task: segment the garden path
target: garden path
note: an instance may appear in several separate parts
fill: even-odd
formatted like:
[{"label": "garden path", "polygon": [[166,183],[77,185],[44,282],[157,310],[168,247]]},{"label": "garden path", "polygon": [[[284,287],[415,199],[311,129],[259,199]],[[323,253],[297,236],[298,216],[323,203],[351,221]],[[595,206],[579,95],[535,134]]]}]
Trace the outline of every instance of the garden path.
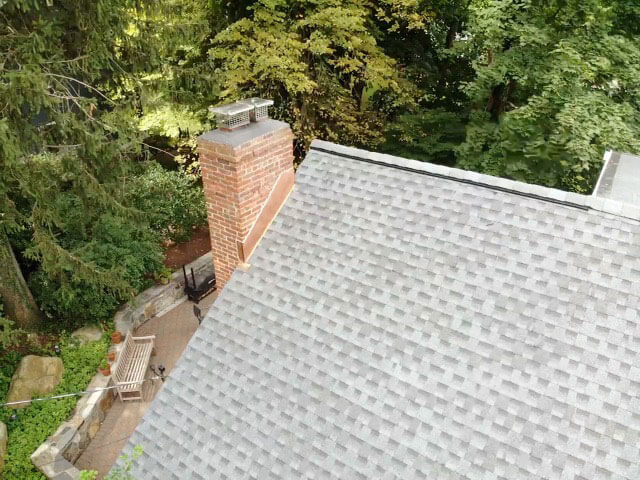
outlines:
[{"label": "garden path", "polygon": [[[122,402],[115,400],[105,419],[95,437],[75,463],[78,469],[98,471],[98,479],[102,479],[114,464],[128,440],[162,384],[160,380],[145,383],[143,390],[144,401],[136,402]],[[156,355],[151,358],[151,364],[163,364],[166,368],[165,374],[169,375],[198,325],[193,313],[193,302],[185,301],[164,315],[153,318],[138,328],[135,335],[156,335]],[[217,296],[217,291],[202,300],[199,306],[204,316]],[[152,372],[148,370],[147,377],[153,376]]]}]

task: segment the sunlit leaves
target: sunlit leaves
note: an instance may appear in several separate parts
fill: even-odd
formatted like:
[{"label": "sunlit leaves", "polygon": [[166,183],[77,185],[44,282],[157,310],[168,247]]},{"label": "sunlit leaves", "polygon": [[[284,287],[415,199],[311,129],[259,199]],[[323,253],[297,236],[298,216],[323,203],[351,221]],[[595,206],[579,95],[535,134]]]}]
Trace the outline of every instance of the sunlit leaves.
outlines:
[{"label": "sunlit leaves", "polygon": [[611,148],[640,153],[640,44],[636,38],[613,25],[622,23],[616,16],[619,2],[589,1],[550,2],[493,0],[472,3],[471,39],[483,53],[475,63],[476,77],[466,88],[477,112],[468,128],[466,141],[459,149],[460,163],[466,167],[536,183],[586,192],[592,187],[601,166],[604,151]]},{"label": "sunlit leaves", "polygon": [[390,105],[411,104],[413,88],[403,77],[396,62],[381,49],[377,42],[374,21],[386,22],[389,28],[397,28],[401,23],[417,29],[424,18],[415,0],[387,0],[376,6],[376,2],[319,0],[312,2],[299,2],[288,0],[262,0],[254,5],[249,16],[236,22],[218,34],[209,53],[219,69],[224,87],[222,98],[229,99],[255,94],[276,99],[276,115],[290,122],[302,144],[307,145],[315,136],[353,144],[372,144],[379,140],[384,114],[371,108],[371,95],[376,94],[387,97]]}]

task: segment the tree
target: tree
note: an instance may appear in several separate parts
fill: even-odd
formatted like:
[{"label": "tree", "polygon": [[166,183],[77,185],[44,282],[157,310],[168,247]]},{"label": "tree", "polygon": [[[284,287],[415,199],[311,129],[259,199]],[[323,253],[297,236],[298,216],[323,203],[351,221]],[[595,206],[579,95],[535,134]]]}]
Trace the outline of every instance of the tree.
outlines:
[{"label": "tree", "polygon": [[456,160],[455,153],[461,142],[465,141],[465,112],[455,111],[448,111],[443,108],[434,108],[424,107],[414,112],[401,115],[388,125],[386,132],[385,142],[379,147],[383,152],[418,160],[454,166]]},{"label": "tree", "polygon": [[417,87],[417,100],[412,107],[393,116],[386,130],[385,141],[378,148],[388,153],[436,163],[454,165],[456,161],[456,149],[465,138],[465,128],[468,117],[468,99],[462,88],[465,83],[472,79],[473,71],[471,63],[472,57],[467,49],[459,47],[463,42],[457,41],[465,31],[468,18],[469,0],[437,0],[429,2],[429,9],[421,7],[427,20],[423,29],[395,29],[386,33],[380,42],[385,52],[403,66],[410,81]]},{"label": "tree", "polygon": [[[458,149],[460,165],[466,168],[525,181],[582,192],[590,191],[600,170],[605,149],[640,151],[640,44],[634,36],[638,7],[629,7],[629,2],[593,0],[587,2],[579,0],[479,0],[472,3],[469,47],[478,54],[474,64],[476,78],[466,88],[474,108],[465,143]],[[620,15],[629,13],[632,21],[625,21]]]},{"label": "tree", "polygon": [[154,61],[141,72],[135,72],[136,82],[131,82],[119,93],[124,98],[134,96],[139,97],[139,110],[137,128],[145,138],[145,142],[155,147],[156,158],[166,164],[191,162],[195,156],[195,137],[210,127],[207,107],[217,101],[219,91],[216,78],[207,68],[207,53],[212,37],[227,24],[220,7],[220,2],[207,0],[164,0],[152,4],[142,12],[136,12],[147,27],[146,40],[151,50]]},{"label": "tree", "polygon": [[119,268],[105,269],[82,257],[82,250],[71,251],[65,247],[64,237],[71,234],[90,238],[93,224],[105,214],[114,213],[123,218],[131,218],[136,214],[120,203],[122,181],[131,171],[133,158],[140,154],[140,142],[131,123],[136,105],[129,99],[118,101],[108,98],[98,87],[114,88],[131,79],[126,73],[145,65],[148,57],[138,36],[126,33],[145,29],[143,22],[132,28],[132,12],[136,11],[138,3],[134,0],[111,2],[104,0],[56,0],[55,4],[25,0],[17,0],[0,6],[0,72],[0,112],[0,239],[3,264],[10,272],[0,276],[0,290],[7,309],[19,326],[32,326],[37,315],[7,238],[19,231],[26,230],[31,234],[31,245],[21,254],[39,264],[49,277],[61,282],[82,281],[124,292],[131,289]]},{"label": "tree", "polygon": [[381,2],[348,0],[339,2],[332,0],[303,1],[285,0],[258,0],[248,6],[247,14],[216,35],[209,53],[221,76],[222,99],[236,99],[253,94],[275,99],[275,115],[290,122],[299,142],[299,154],[314,137],[357,145],[372,145],[381,139],[381,128],[389,112],[399,106],[412,103],[414,98],[412,85],[400,72],[399,66],[377,43],[386,30],[405,28],[418,29],[423,26],[425,17],[417,0],[386,0]]},{"label": "tree", "polygon": [[0,270],[0,297],[5,306],[6,314],[10,319],[17,319],[23,328],[36,326],[42,318],[42,315],[25,280],[6,233],[0,231],[0,264],[4,266]]}]

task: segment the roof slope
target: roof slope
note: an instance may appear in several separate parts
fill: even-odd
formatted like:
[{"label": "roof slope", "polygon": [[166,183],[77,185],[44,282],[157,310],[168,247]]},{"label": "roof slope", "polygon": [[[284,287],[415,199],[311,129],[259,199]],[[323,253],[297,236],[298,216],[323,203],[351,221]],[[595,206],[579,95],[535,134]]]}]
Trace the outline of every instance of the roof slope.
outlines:
[{"label": "roof slope", "polygon": [[142,444],[144,452],[133,472],[138,479],[282,478],[405,479],[528,479],[533,478],[640,479],[640,222],[592,209],[586,198],[508,181],[316,142],[313,147],[380,160],[415,172],[360,161],[313,149],[297,173],[296,189],[252,257],[249,272],[235,272],[126,447]]}]

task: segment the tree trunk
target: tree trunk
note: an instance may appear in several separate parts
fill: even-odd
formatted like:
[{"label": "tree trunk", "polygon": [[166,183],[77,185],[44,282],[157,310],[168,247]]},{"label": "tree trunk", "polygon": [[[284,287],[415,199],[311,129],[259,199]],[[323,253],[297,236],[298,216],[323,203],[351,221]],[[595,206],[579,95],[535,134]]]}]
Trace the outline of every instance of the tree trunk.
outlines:
[{"label": "tree trunk", "polygon": [[504,83],[494,87],[491,94],[488,102],[487,109],[490,113],[493,121],[497,122],[502,114],[507,110],[508,104],[514,91],[515,91],[517,84],[512,78],[505,87]]},{"label": "tree trunk", "polygon": [[10,319],[14,321],[19,328],[32,329],[40,323],[42,315],[27,285],[6,234],[0,232],[0,276],[0,298],[4,306],[4,314]]},{"label": "tree trunk", "polygon": [[447,32],[446,43],[446,48],[449,49],[453,47],[456,36],[458,32],[459,20],[455,19],[457,20],[453,20],[453,22],[449,27]]}]

